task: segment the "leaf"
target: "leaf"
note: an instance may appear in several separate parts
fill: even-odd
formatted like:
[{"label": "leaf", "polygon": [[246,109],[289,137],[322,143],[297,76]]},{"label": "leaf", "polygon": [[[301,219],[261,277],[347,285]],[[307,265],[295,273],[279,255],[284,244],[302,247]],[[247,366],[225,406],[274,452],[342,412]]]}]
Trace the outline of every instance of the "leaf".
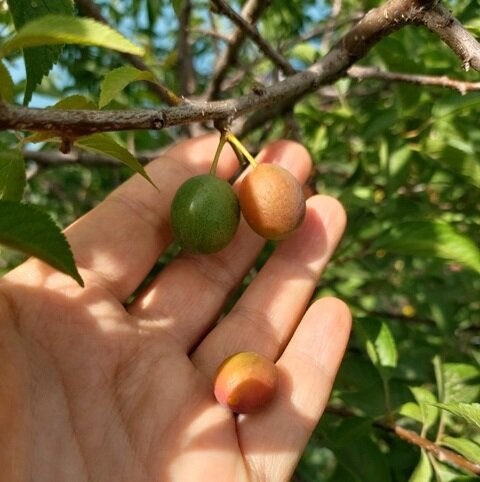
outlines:
[{"label": "leaf", "polygon": [[400,415],[411,418],[419,423],[423,423],[423,415],[422,411],[420,407],[417,403],[411,402],[407,402],[401,406],[398,412]]},{"label": "leaf", "polygon": [[443,370],[445,382],[444,387],[445,392],[444,395],[443,402],[464,402],[468,403],[477,401],[480,395],[480,369],[476,366],[471,365],[464,363],[443,363]]},{"label": "leaf", "polygon": [[[40,18],[48,14],[60,14],[68,16],[73,15],[73,4],[71,0],[7,0],[13,19],[16,30],[20,30],[26,23],[35,19]],[[24,56],[26,72],[26,85],[24,99],[24,105],[28,104],[36,87],[57,61],[61,52],[62,46],[43,46],[24,50]]]},{"label": "leaf", "polygon": [[21,28],[13,37],[4,43],[0,52],[3,56],[18,49],[43,45],[72,44],[79,44],[96,46],[136,55],[143,55],[145,51],[108,26],[92,19],[72,17],[63,15],[46,15],[38,19],[31,21]]},{"label": "leaf", "polygon": [[388,326],[385,322],[375,318],[366,317],[356,319],[355,329],[362,341],[369,357],[372,362],[380,372],[383,377],[389,378],[391,372],[397,365],[397,361],[398,357],[395,342]]},{"label": "leaf", "polygon": [[35,256],[74,279],[83,287],[83,281],[76,267],[71,250],[65,237],[49,215],[34,206],[11,201],[0,201],[0,243],[29,255]]},{"label": "leaf", "polygon": [[0,150],[0,200],[20,201],[22,197],[26,182],[24,157],[21,152],[17,150]]},{"label": "leaf", "polygon": [[446,436],[441,439],[441,445],[449,448],[454,450],[469,460],[475,463],[480,464],[480,445],[468,439],[463,438],[459,438],[448,436]]},{"label": "leaf", "polygon": [[422,448],[420,459],[417,465],[408,482],[430,482],[433,475],[432,467],[430,461],[426,453]]},{"label": "leaf", "polygon": [[114,99],[120,92],[132,82],[144,80],[156,83],[156,79],[152,73],[147,71],[143,71],[131,66],[123,66],[109,72],[105,77],[101,85],[100,91],[99,108],[101,109]]},{"label": "leaf", "polygon": [[457,232],[454,227],[445,222],[424,220],[425,221],[408,221],[393,226],[382,233],[372,245],[373,250],[381,249],[399,254],[430,257],[435,257],[460,263],[471,268],[480,273],[480,250],[470,238]]},{"label": "leaf", "polygon": [[0,98],[8,102],[12,102],[14,95],[14,84],[11,76],[8,70],[5,66],[3,62],[0,62]]},{"label": "leaf", "polygon": [[80,147],[89,151],[100,153],[119,160],[141,175],[155,187],[155,185],[143,167],[135,157],[125,148],[119,144],[109,136],[103,133],[98,133],[92,135],[80,138],[75,141],[75,144]]},{"label": "leaf", "polygon": [[437,420],[439,413],[439,409],[432,404],[437,402],[435,395],[428,390],[422,387],[409,387],[420,408],[423,426],[424,430],[428,430]]},{"label": "leaf", "polygon": [[454,415],[462,418],[468,423],[480,430],[480,403],[473,403],[451,402],[449,403],[436,403],[435,405],[443,409],[448,411]]}]

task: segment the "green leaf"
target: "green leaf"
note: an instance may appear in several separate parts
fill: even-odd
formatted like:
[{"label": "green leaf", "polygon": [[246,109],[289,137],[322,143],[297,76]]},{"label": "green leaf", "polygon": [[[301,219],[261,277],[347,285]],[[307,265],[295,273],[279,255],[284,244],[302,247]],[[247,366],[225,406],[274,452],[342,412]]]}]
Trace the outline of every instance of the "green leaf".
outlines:
[{"label": "green leaf", "polygon": [[426,452],[422,448],[420,459],[417,465],[408,482],[427,482],[431,481],[433,474],[433,470],[430,461]]},{"label": "green leaf", "polygon": [[397,365],[397,361],[398,357],[395,342],[388,326],[385,322],[375,318],[366,317],[357,319],[355,326],[356,333],[360,336],[369,357],[372,362],[380,372],[383,377],[389,378],[391,372]]},{"label": "green leaf", "polygon": [[0,98],[8,102],[12,102],[14,95],[14,84],[11,76],[8,70],[5,66],[3,62],[0,62]]},{"label": "green leaf", "polygon": [[441,445],[449,448],[454,450],[469,460],[475,463],[480,464],[480,445],[468,439],[463,438],[459,438],[448,436],[446,436],[441,439]]},{"label": "green leaf", "polygon": [[425,221],[408,221],[393,226],[382,233],[373,244],[373,250],[381,249],[399,254],[439,258],[460,263],[471,268],[480,273],[480,250],[470,238],[457,232],[454,227],[445,222],[424,220]]},{"label": "green leaf", "polygon": [[439,409],[432,404],[437,402],[435,395],[428,390],[422,387],[409,387],[420,408],[422,421],[424,430],[428,430],[437,420],[439,415]]},{"label": "green leaf", "polygon": [[420,407],[417,403],[411,402],[407,402],[400,407],[398,413],[403,416],[408,417],[420,423],[423,423],[424,419],[422,411]]},{"label": "green leaf", "polygon": [[125,148],[119,144],[107,134],[103,133],[100,133],[80,138],[74,142],[79,147],[80,147],[89,151],[100,153],[119,160],[141,175],[155,187],[155,185],[143,167],[135,157]]},{"label": "green leaf", "polygon": [[480,403],[473,403],[451,402],[449,403],[436,403],[435,405],[443,409],[448,411],[454,415],[462,418],[468,423],[480,430]]},{"label": "green leaf", "polygon": [[22,197],[26,182],[24,157],[19,150],[2,150],[0,153],[0,199],[14,201],[20,201]]},{"label": "green leaf", "polygon": [[131,66],[122,66],[108,73],[105,77],[101,85],[100,91],[99,108],[101,109],[114,99],[121,91],[131,83],[137,81],[149,81],[156,84],[156,79],[152,73],[147,71],[143,71]]},{"label": "green leaf", "polygon": [[468,403],[477,401],[480,396],[480,369],[476,366],[471,365],[464,363],[444,363],[443,365],[444,381],[444,391],[445,389],[444,398],[440,401],[449,402],[464,402]]},{"label": "green leaf", "polygon": [[0,52],[3,56],[18,49],[37,46],[64,44],[80,44],[97,46],[121,52],[137,55],[143,55],[145,51],[108,26],[92,19],[71,17],[62,15],[47,15],[26,24],[10,39],[4,43]]},{"label": "green leaf", "polygon": [[[40,18],[48,14],[61,14],[67,16],[73,16],[73,4],[71,0],[7,0],[8,5],[13,18],[14,24],[17,31],[30,21]],[[24,56],[26,72],[26,84],[24,100],[24,105],[27,105],[31,99],[33,92],[44,76],[47,75],[60,56],[62,45],[57,46],[43,46],[24,50]]]},{"label": "green leaf", "polygon": [[92,101],[81,95],[76,94],[69,96],[62,99],[49,108],[56,109],[89,110],[87,109],[93,110],[97,109],[96,104]]},{"label": "green leaf", "polygon": [[73,278],[83,287],[83,281],[77,269],[68,243],[65,237],[49,215],[34,206],[11,201],[0,201],[0,243],[14,249],[38,258]]}]

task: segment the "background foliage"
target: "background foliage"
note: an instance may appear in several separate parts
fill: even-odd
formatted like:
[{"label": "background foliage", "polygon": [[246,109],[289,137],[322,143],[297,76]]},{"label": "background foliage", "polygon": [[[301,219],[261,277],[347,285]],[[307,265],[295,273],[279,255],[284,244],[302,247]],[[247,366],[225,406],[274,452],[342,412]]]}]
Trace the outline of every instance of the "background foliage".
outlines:
[{"label": "background foliage", "polygon": [[[254,152],[271,140],[293,137],[307,146],[315,162],[309,186],[315,191],[340,198],[348,213],[348,228],[338,251],[319,284],[315,296],[336,295],[345,300],[354,313],[354,331],[326,414],[313,435],[295,474],[296,481],[412,482],[476,480],[473,473],[433,456],[433,451],[404,439],[392,427],[407,429],[461,455],[466,460],[480,465],[480,267],[480,168],[477,158],[480,147],[478,120],[480,91],[464,94],[442,87],[346,78],[300,100],[292,110],[273,117],[247,133],[242,141]],[[262,35],[300,70],[325,54],[329,46],[352,26],[361,13],[379,4],[376,0],[344,1],[334,18],[330,1],[273,0],[256,23]],[[62,228],[102,200],[108,192],[131,175],[131,170],[121,164],[54,162],[36,162],[25,156],[27,182],[22,201],[39,206]],[[179,1],[132,0],[127,2],[96,0],[96,4],[114,28],[147,49],[146,61],[157,77],[174,92],[182,92],[179,64]],[[391,71],[442,76],[478,82],[479,73],[463,71],[457,57],[427,30],[409,27],[393,34],[376,46],[361,63]],[[74,93],[97,103],[104,75],[126,63],[116,51],[95,47],[68,45],[58,51],[58,65],[38,86],[31,105],[48,106]],[[189,31],[195,79],[191,95],[202,95],[208,88],[219,52],[233,27],[224,17],[211,13],[207,1],[193,0]],[[254,83],[270,84],[282,76],[249,40],[244,42],[235,65],[230,67],[220,97],[234,97],[250,91]],[[159,150],[186,134],[185,129],[173,128],[168,130],[126,132],[112,136],[121,144],[141,154]],[[131,83],[108,104],[109,109],[122,109],[159,106],[158,98],[142,82]],[[25,77],[21,52],[9,55],[4,63],[14,77],[14,100],[21,105],[34,80]],[[476,32],[480,27],[480,6],[478,0],[460,0],[448,4],[461,22]],[[9,162],[24,163],[22,156],[10,154],[19,141],[19,133],[0,132],[0,169]],[[5,2],[0,0],[0,37],[7,38],[15,30]],[[0,268],[4,274],[23,259],[18,253],[1,247]],[[42,143],[25,147],[51,152],[52,144]],[[258,270],[272,246],[268,245],[258,260]],[[28,12],[34,11],[34,1],[25,3]],[[242,2],[231,2],[236,9]]]}]

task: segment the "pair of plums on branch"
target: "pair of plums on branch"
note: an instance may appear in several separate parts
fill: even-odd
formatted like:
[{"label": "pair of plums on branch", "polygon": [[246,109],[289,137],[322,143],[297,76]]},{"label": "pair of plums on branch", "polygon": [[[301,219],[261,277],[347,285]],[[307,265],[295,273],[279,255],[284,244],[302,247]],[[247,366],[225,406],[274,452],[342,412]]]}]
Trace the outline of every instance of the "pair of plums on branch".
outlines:
[{"label": "pair of plums on branch", "polygon": [[231,242],[238,228],[241,213],[248,224],[256,233],[268,240],[283,240],[293,233],[301,224],[305,215],[305,197],[302,187],[291,173],[278,165],[268,164],[257,164],[254,160],[252,169],[241,181],[237,196],[230,183],[217,177],[213,173],[195,176],[187,180],[177,191],[171,206],[171,228],[175,238],[183,249],[194,254],[209,254],[221,250]]},{"label": "pair of plums on branch", "polygon": [[[228,136],[222,136],[209,174],[194,176],[181,185],[174,197],[171,208],[171,226],[174,236],[183,249],[194,254],[208,254],[216,252],[227,246],[235,236],[242,214],[249,226],[259,235],[270,240],[283,240],[297,230],[305,216],[306,206],[305,197],[302,187],[291,173],[280,166],[269,164],[257,164],[237,138]],[[223,406],[236,413],[249,413],[256,412],[268,406],[276,394],[278,377],[275,363],[262,355],[252,352],[240,352],[228,357],[218,368],[213,381],[213,393],[217,401]],[[215,176],[216,167],[223,144],[228,141],[251,163],[252,169],[240,182],[237,196],[230,183]]]}]

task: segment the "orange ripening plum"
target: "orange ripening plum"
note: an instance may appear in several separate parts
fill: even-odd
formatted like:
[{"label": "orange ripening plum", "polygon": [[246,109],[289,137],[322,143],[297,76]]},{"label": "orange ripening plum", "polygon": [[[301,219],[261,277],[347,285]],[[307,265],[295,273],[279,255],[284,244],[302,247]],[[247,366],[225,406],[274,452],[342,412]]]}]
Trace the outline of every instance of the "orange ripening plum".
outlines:
[{"label": "orange ripening plum", "polygon": [[226,359],[217,370],[214,383],[214,394],[218,402],[222,405],[237,413],[253,413],[265,408],[273,398],[276,392],[278,380],[277,370],[275,364],[267,358],[254,352],[239,352]]},{"label": "orange ripening plum", "polygon": [[269,240],[281,240],[286,238],[298,229],[305,217],[306,205],[305,195],[302,186],[290,172],[278,165],[266,164],[259,164],[242,181],[239,191],[239,201],[242,214],[249,225],[256,233]]}]

